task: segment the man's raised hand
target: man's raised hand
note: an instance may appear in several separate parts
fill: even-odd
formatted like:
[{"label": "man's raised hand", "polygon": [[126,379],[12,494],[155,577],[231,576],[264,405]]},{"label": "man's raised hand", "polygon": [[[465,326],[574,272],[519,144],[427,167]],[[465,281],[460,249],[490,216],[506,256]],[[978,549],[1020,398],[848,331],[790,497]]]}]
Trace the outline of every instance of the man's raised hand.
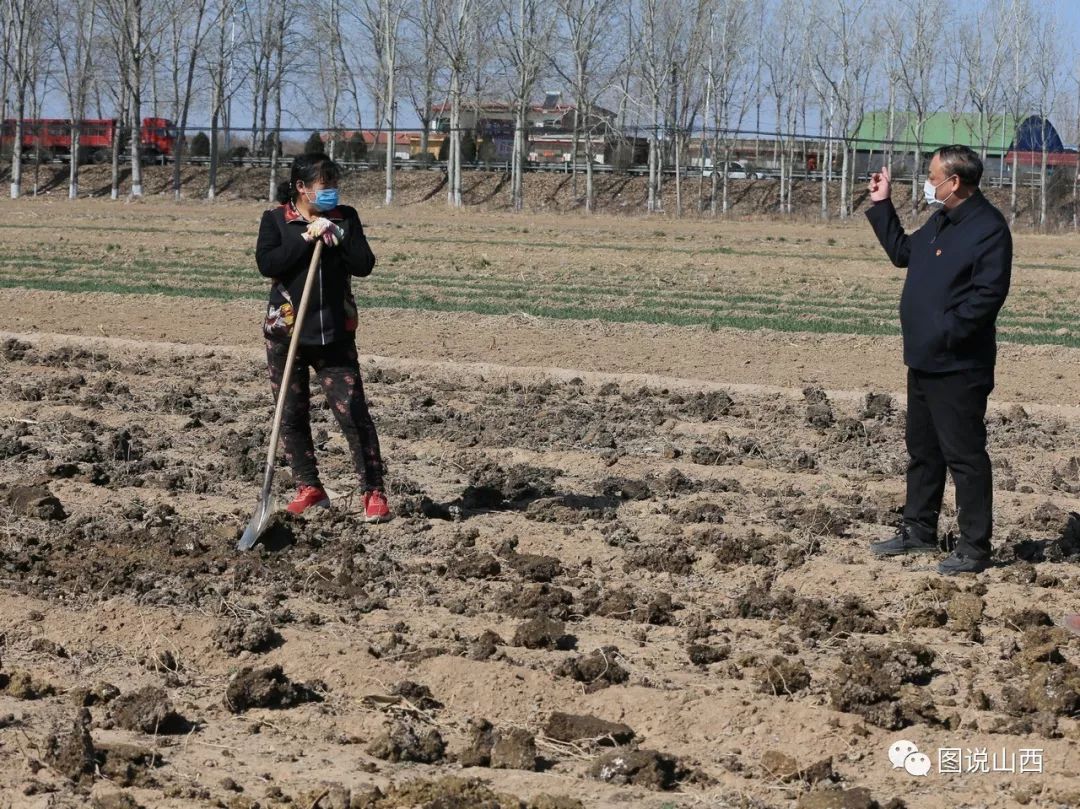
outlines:
[{"label": "man's raised hand", "polygon": [[890,198],[891,194],[891,175],[888,167],[883,166],[880,172],[871,175],[868,187],[871,201],[876,203]]}]

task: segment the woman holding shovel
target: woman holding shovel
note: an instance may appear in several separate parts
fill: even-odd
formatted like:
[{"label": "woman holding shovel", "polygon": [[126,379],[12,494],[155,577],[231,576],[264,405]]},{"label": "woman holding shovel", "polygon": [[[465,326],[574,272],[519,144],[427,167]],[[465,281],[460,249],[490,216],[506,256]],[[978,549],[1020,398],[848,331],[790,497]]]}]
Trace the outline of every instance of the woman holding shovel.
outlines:
[{"label": "woman holding shovel", "polygon": [[[278,187],[278,207],[263,213],[256,249],[257,269],[272,282],[264,326],[269,374],[276,400],[283,384],[286,390],[280,426],[285,455],[299,488],[287,511],[297,515],[312,507],[328,507],[330,502],[318,475],[311,429],[309,368],[314,370],[327,402],[346,438],[363,495],[366,522],[381,522],[391,518],[383,487],[384,467],[376,431],[365,398],[356,349],[357,308],[351,290],[351,277],[368,277],[376,263],[355,208],[338,204],[339,167],[325,154],[304,154],[293,159],[290,179]],[[295,357],[289,379],[283,379],[296,320],[301,320]],[[310,270],[318,274],[309,283],[310,295],[303,318],[296,318]]]}]

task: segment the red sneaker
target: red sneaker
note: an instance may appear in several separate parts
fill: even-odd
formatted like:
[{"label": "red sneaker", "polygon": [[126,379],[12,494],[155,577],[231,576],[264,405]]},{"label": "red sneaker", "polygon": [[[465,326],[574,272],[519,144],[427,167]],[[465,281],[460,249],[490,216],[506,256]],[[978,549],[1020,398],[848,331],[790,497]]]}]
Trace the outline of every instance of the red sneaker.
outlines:
[{"label": "red sneaker", "polygon": [[289,504],[286,509],[291,514],[298,515],[310,508],[329,508],[330,500],[325,491],[320,487],[301,484],[295,497]]},{"label": "red sneaker", "polygon": [[365,492],[363,500],[365,513],[365,522],[370,523],[378,523],[385,522],[391,519],[391,514],[386,497],[382,491],[378,490]]}]

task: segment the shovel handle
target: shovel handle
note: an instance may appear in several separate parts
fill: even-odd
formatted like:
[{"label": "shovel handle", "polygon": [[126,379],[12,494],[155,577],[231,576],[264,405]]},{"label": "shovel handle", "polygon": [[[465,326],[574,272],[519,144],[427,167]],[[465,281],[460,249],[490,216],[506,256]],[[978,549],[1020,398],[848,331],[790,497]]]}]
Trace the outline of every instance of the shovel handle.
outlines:
[{"label": "shovel handle", "polygon": [[320,264],[323,241],[318,239],[309,265],[301,299],[298,305],[283,375],[279,388],[268,451],[262,496],[264,500],[269,493],[273,477],[274,465],[284,410],[284,405],[299,344],[299,339],[307,310],[315,276],[321,269]]}]

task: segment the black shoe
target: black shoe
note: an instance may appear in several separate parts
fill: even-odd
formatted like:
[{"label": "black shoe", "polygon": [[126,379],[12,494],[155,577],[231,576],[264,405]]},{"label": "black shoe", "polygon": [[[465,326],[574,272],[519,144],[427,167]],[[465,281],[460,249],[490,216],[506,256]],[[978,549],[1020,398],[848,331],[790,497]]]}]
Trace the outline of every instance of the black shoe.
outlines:
[{"label": "black shoe", "polygon": [[938,552],[939,548],[936,541],[925,539],[917,535],[906,526],[901,528],[898,534],[889,539],[869,544],[872,555],[884,557]]},{"label": "black shoe", "polygon": [[967,556],[960,552],[954,552],[940,562],[937,569],[939,574],[949,576],[967,573],[980,573],[991,566],[990,558]]}]

